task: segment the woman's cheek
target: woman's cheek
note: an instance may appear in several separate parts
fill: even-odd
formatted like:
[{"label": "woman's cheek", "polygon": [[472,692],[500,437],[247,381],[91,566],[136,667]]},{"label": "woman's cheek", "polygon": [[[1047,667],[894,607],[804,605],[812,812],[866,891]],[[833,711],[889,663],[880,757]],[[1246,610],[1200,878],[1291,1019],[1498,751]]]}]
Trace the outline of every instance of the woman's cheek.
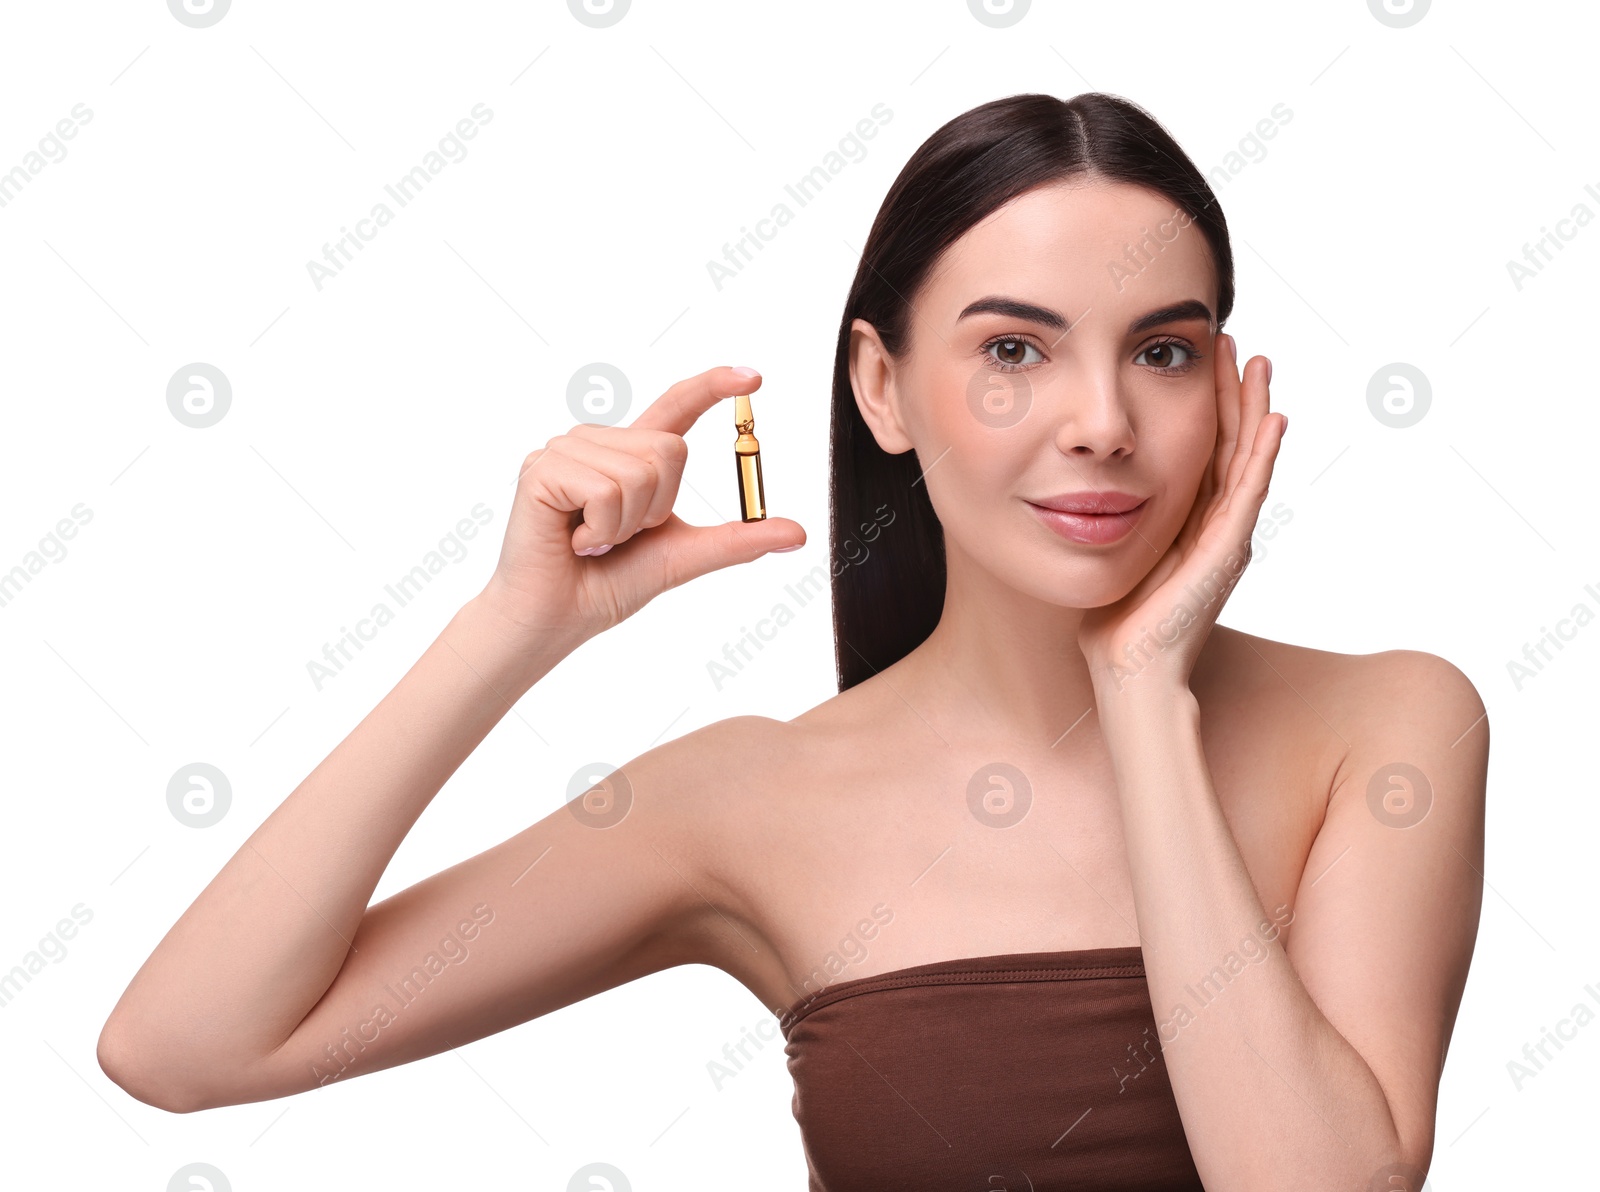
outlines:
[{"label": "woman's cheek", "polygon": [[[1171,478],[1166,489],[1170,497],[1167,514],[1172,523],[1171,528],[1174,538],[1186,521],[1198,495],[1205,474],[1210,465],[1214,451],[1215,428],[1206,443],[1211,444],[1202,455],[1189,450],[1167,474]],[[1204,432],[1197,429],[1194,441]]]}]

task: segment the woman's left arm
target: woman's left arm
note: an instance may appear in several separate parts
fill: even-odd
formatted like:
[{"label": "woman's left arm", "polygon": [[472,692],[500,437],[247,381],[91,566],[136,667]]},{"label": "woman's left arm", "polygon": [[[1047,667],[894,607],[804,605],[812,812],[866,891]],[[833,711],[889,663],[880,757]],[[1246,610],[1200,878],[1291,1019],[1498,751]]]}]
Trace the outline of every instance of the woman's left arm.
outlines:
[{"label": "woman's left arm", "polygon": [[[1432,1155],[1438,1082],[1473,950],[1481,902],[1487,722],[1472,684],[1449,663],[1427,654],[1399,651],[1356,660],[1381,699],[1345,758],[1292,907],[1263,908],[1217,800],[1201,745],[1198,705],[1190,691],[1128,688],[1100,699],[1101,727],[1112,753],[1149,987],[1170,1080],[1198,1170],[1208,1187],[1273,1190],[1312,1186],[1354,1192],[1419,1192]],[[1293,919],[1288,948],[1276,937],[1286,915]]]},{"label": "woman's left arm", "polygon": [[[1439,1076],[1470,965],[1481,904],[1488,723],[1478,692],[1460,670],[1432,655],[1406,650],[1353,658],[1338,682],[1348,742],[1292,907],[1263,908],[1216,795],[1201,742],[1199,709],[1188,678],[1226,596],[1249,561],[1250,541],[1287,421],[1269,413],[1267,361],[1240,375],[1230,336],[1217,337],[1218,436],[1215,453],[1186,524],[1157,565],[1125,599],[1087,613],[1079,632],[1117,785],[1148,983],[1170,1081],[1198,1171],[1208,1187],[1269,1192],[1308,1186],[1353,1192],[1419,1192],[1432,1155]],[[1296,691],[1286,683],[1283,698],[1313,702],[1324,694]],[[1277,935],[1285,915],[1294,922],[1287,946]]]}]

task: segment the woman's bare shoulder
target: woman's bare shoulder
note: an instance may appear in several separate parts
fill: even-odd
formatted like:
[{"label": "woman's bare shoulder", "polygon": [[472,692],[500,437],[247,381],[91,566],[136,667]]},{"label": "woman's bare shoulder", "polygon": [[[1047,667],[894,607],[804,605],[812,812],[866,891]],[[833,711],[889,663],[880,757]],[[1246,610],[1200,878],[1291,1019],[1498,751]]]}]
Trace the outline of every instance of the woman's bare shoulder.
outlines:
[{"label": "woman's bare shoulder", "polygon": [[702,900],[699,912],[673,928],[678,937],[671,951],[678,963],[691,960],[723,969],[747,983],[778,980],[761,968],[777,953],[770,935],[769,906],[789,901],[770,862],[777,841],[787,848],[812,847],[823,826],[816,800],[803,797],[808,793],[838,789],[830,759],[839,759],[841,740],[808,714],[788,722],[760,715],[739,715],[706,724],[655,747],[625,766],[636,798],[654,818],[663,852]]},{"label": "woman's bare shoulder", "polygon": [[674,766],[682,772],[730,775],[747,773],[756,778],[775,769],[781,769],[812,753],[848,721],[837,706],[842,697],[835,696],[787,721],[754,714],[739,715],[708,723],[659,746],[657,751],[673,757]]},{"label": "woman's bare shoulder", "polygon": [[787,721],[759,715],[740,715],[709,723],[655,749],[645,759],[678,804],[675,816],[685,837],[692,837],[704,871],[714,880],[742,884],[740,858],[764,855],[772,841],[814,836],[824,829],[829,793],[856,788],[863,767],[882,766],[883,754],[866,747],[870,742],[881,742],[885,711],[883,694],[870,682],[829,697]]},{"label": "woman's bare shoulder", "polygon": [[1232,703],[1253,695],[1269,700],[1288,700],[1284,707],[1321,721],[1336,733],[1386,718],[1418,699],[1447,704],[1453,712],[1474,707],[1481,713],[1483,705],[1471,680],[1446,658],[1416,649],[1394,648],[1366,653],[1346,653],[1266,638],[1218,624],[1195,672],[1195,690]]},{"label": "woman's bare shoulder", "polygon": [[751,838],[762,828],[767,812],[775,809],[791,791],[805,788],[831,756],[836,759],[850,720],[834,707],[840,698],[835,696],[788,722],[761,715],[738,715],[704,725],[658,746],[629,764],[670,797],[693,832],[719,844],[735,844],[740,833]]}]

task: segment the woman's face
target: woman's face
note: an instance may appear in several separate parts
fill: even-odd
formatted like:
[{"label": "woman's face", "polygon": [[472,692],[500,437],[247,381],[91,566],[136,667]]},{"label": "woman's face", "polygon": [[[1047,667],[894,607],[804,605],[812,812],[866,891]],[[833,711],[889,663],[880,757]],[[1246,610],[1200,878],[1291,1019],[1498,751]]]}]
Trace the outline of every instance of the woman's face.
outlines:
[{"label": "woman's face", "polygon": [[[898,363],[883,356],[871,324],[856,319],[851,366],[858,402],[881,447],[893,453],[915,448],[944,537],[952,579],[971,561],[1008,585],[1060,606],[1097,607],[1123,597],[1152,567],[1183,528],[1213,454],[1217,431],[1213,346],[1217,283],[1209,247],[1197,225],[1155,192],[1126,184],[1076,181],[1035,188],[977,224],[944,254],[915,299],[907,352]],[[1049,513],[1045,504],[1114,493],[1128,496],[1099,502],[1101,510],[1141,503],[1132,513],[1078,516]]]}]

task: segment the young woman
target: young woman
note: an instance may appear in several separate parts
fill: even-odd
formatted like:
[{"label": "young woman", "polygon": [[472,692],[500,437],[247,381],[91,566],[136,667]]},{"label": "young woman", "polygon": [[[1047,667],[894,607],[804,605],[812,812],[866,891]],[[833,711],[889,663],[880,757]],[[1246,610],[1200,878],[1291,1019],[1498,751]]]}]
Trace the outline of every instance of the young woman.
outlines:
[{"label": "young woman", "polygon": [[[1474,686],[1446,660],[1409,650],[1350,656],[1267,640],[1215,623],[1249,553],[1287,420],[1269,411],[1269,361],[1240,362],[1224,324],[1235,297],[1228,228],[1203,176],[1156,121],[1126,100],[1021,95],[977,107],[938,130],[909,160],[876,218],[843,313],[834,377],[831,537],[839,695],[789,722],[739,716],[659,746],[517,836],[370,907],[367,902],[398,845],[442,784],[519,697],[582,642],[627,618],[664,589],[806,540],[787,519],[693,528],[673,515],[689,428],[704,411],[761,383],[750,369],[717,368],[673,386],[627,427],[577,425],[526,458],[496,571],[396,687],[282,803],[189,908],[133,979],[100,1036],[101,1066],[136,1098],[178,1112],[279,1097],[441,1052],[670,966],[701,962],[728,971],[780,1017],[813,1188],[1419,1189],[1431,1156],[1438,1082],[1474,945],[1481,893],[1488,722]],[[489,919],[467,966],[431,987],[421,958],[452,932],[472,939]],[[392,1013],[396,974],[410,971],[403,1009]]]}]

